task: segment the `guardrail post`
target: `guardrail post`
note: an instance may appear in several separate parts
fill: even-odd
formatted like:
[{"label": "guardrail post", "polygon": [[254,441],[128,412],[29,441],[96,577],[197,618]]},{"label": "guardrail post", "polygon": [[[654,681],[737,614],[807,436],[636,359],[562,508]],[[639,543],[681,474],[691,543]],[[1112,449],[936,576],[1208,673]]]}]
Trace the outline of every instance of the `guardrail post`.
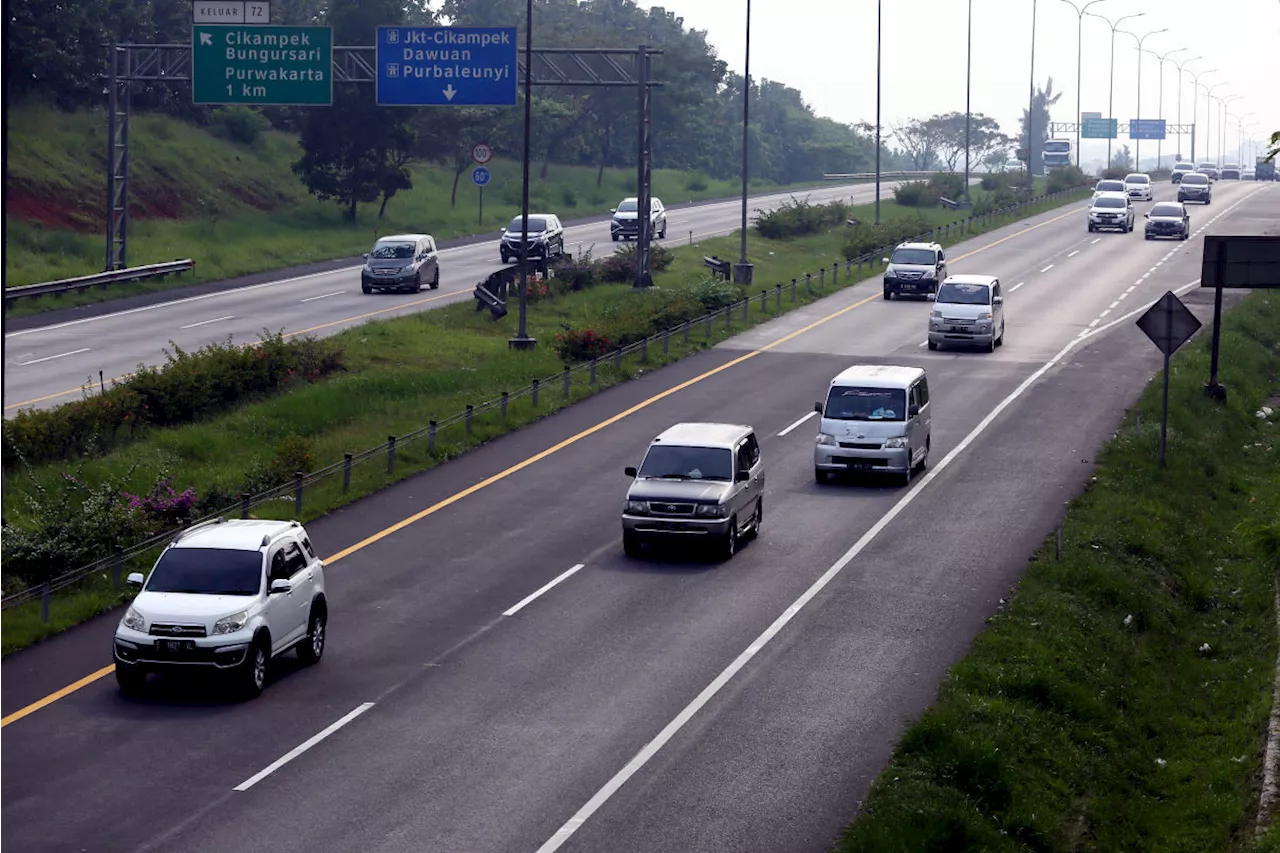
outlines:
[{"label": "guardrail post", "polygon": [[663,330],[663,351],[664,355],[669,354],[669,340],[670,332],[669,328]]},{"label": "guardrail post", "polygon": [[711,328],[712,316],[709,312],[705,318],[705,336],[708,341],[711,337]]},{"label": "guardrail post", "polygon": [[304,477],[304,472],[295,472],[294,479],[294,490],[295,516],[301,515],[303,503]]},{"label": "guardrail post", "polygon": [[811,274],[805,272],[805,281],[806,295],[812,295],[811,282]]},{"label": "guardrail post", "polygon": [[819,276],[819,291],[825,291],[825,267],[820,267]]},{"label": "guardrail post", "polygon": [[641,363],[648,363],[648,350],[649,336],[646,335],[642,340],[641,353]]},{"label": "guardrail post", "polygon": [[1056,559],[1060,561],[1062,559],[1063,541],[1063,529],[1062,524],[1059,524],[1056,529],[1055,537],[1056,551]]},{"label": "guardrail post", "polygon": [[532,405],[536,408],[539,404],[539,398],[540,380],[536,378],[532,380]]},{"label": "guardrail post", "polygon": [[41,587],[41,620],[46,624],[49,620],[49,613],[52,590],[50,582],[44,582]]},{"label": "guardrail post", "polygon": [[566,365],[563,374],[563,393],[566,400],[570,399],[571,389],[571,375],[570,368]]},{"label": "guardrail post", "polygon": [[683,333],[683,344],[687,347],[690,342],[691,320],[687,320],[682,323]]},{"label": "guardrail post", "polygon": [[794,302],[796,301],[796,295],[797,279],[792,277],[791,284],[791,301]]},{"label": "guardrail post", "polygon": [[725,326],[725,330],[730,330],[733,310],[733,306],[731,305],[724,308]]},{"label": "guardrail post", "polygon": [[693,230],[689,230],[688,234],[689,236],[689,244],[691,247],[694,243],[694,234]]},{"label": "guardrail post", "polygon": [[782,286],[781,284],[775,286],[775,303],[776,309],[780,312],[781,308]]},{"label": "guardrail post", "polygon": [[768,313],[768,292],[766,288],[761,291],[761,308],[763,313]]},{"label": "guardrail post", "polygon": [[466,404],[465,409],[465,430],[467,435],[471,435],[472,431],[472,423],[474,410],[474,406],[471,404]]},{"label": "guardrail post", "polygon": [[593,356],[590,362],[590,370],[589,385],[594,386],[597,381],[598,358]]},{"label": "guardrail post", "polygon": [[509,394],[506,390],[501,393],[501,414],[505,422],[508,415]]},{"label": "guardrail post", "polygon": [[241,493],[240,498],[240,519],[248,519],[250,506],[250,497],[248,493]]},{"label": "guardrail post", "polygon": [[743,315],[742,320],[747,321],[749,317],[749,305],[751,300],[749,295],[744,298],[742,303],[743,307]]},{"label": "guardrail post", "polygon": [[119,592],[122,578],[123,560],[123,550],[117,547],[114,551],[113,555],[111,572],[112,584],[112,592]]},{"label": "guardrail post", "polygon": [[394,458],[396,443],[396,436],[390,435],[387,442],[388,447],[387,456],[387,472],[389,475],[393,473],[394,467]]},{"label": "guardrail post", "polygon": [[342,491],[345,495],[349,491],[353,458],[353,454],[346,452],[344,456],[343,482]]},{"label": "guardrail post", "polygon": [[429,421],[428,434],[429,440],[428,447],[429,453],[434,453],[436,446],[437,423],[434,419]]},{"label": "guardrail post", "polygon": [[620,371],[622,367],[623,353],[622,347],[618,347],[614,353],[614,364],[615,370]]},{"label": "guardrail post", "polygon": [[857,260],[858,271],[859,277],[861,277],[863,268],[863,256],[859,255],[856,260]]}]

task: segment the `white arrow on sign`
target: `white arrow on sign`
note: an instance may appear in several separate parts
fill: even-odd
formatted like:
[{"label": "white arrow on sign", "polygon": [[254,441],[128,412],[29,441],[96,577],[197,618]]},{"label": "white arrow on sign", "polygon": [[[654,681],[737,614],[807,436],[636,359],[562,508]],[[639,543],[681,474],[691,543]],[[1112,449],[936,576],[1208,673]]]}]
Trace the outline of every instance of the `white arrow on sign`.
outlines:
[{"label": "white arrow on sign", "polygon": [[443,92],[447,100],[451,102],[456,93],[457,93],[451,83],[450,83],[446,89]]},{"label": "white arrow on sign", "polygon": [[202,32],[200,34],[200,45],[212,45],[212,36],[210,33]]}]

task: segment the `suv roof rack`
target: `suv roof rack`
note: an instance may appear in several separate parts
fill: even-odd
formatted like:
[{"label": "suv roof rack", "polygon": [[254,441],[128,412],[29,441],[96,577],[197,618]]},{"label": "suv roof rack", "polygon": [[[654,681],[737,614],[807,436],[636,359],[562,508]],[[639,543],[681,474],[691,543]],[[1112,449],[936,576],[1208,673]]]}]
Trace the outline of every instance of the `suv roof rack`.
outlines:
[{"label": "suv roof rack", "polygon": [[190,534],[196,531],[211,526],[215,526],[224,523],[226,519],[220,516],[213,519],[190,526],[178,532],[171,541],[170,545],[175,545]]}]

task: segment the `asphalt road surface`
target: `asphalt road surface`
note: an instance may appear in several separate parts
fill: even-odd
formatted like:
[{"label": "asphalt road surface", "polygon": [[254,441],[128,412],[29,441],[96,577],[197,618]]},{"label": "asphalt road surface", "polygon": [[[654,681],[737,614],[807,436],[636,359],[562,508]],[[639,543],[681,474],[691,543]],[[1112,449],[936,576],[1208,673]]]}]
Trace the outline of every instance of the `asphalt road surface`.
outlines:
[{"label": "asphalt road surface", "polygon": [[[331,613],[327,657],[314,669],[282,664],[261,699],[239,704],[179,683],[159,683],[145,700],[125,700],[108,672],[30,711],[31,704],[108,664],[115,613],[4,661],[3,838],[14,850],[47,851],[485,851],[825,851],[856,809],[906,723],[928,705],[947,668],[963,654],[1092,470],[1092,457],[1161,360],[1133,321],[1166,290],[1177,290],[1207,325],[1212,299],[1197,288],[1203,233],[1254,233],[1280,217],[1280,190],[1219,183],[1212,208],[1191,210],[1196,237],[1186,242],[1146,242],[1141,234],[1087,234],[1081,207],[1058,210],[952,248],[952,272],[998,274],[1006,288],[1007,344],[994,353],[924,348],[928,302],[883,301],[874,279],[616,388],[309,525],[313,540],[327,560]],[[649,439],[676,421],[748,422],[757,428],[768,472],[763,533],[728,563],[628,560],[621,554],[619,514],[627,482],[621,469],[638,461]],[[929,370],[935,425],[929,471],[909,488],[870,481],[818,486],[812,477],[813,405],[835,373],[857,361],[920,365]],[[487,485],[454,502],[442,501],[489,478]],[[422,517],[392,533],[386,527],[416,512]]]},{"label": "asphalt road surface", "polygon": [[[106,384],[135,370],[139,364],[160,365],[171,340],[188,352],[215,341],[256,341],[264,329],[295,334],[329,335],[371,319],[404,315],[471,299],[475,285],[502,267],[496,231],[489,241],[442,248],[440,289],[413,293],[361,293],[360,265],[299,276],[293,276],[187,298],[175,293],[170,300],[83,318],[54,321],[6,334],[4,409],[6,417],[23,408],[53,406],[81,396],[83,387],[98,388],[100,371]],[[726,201],[670,210],[666,246],[678,245],[729,233],[740,227],[741,201]],[[808,196],[815,204],[842,199],[858,204],[874,201],[874,184],[854,184],[751,197],[751,209],[770,209],[793,196]],[[566,250],[578,254],[594,247],[596,256],[613,251],[608,218],[566,228]],[[882,184],[882,197],[890,197],[897,181]]]}]

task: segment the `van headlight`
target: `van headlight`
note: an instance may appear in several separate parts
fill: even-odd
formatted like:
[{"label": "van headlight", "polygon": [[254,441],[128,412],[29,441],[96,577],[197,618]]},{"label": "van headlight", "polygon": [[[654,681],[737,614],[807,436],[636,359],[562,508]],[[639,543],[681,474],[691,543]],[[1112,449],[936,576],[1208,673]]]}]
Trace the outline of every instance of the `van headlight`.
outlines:
[{"label": "van headlight", "polygon": [[235,633],[243,629],[247,621],[249,613],[247,609],[218,620],[215,624],[213,630],[213,635],[228,634]]},{"label": "van headlight", "polygon": [[992,318],[992,313],[988,311],[979,314],[976,319],[979,321],[990,321]]},{"label": "van headlight", "polygon": [[625,506],[625,512],[635,514],[647,514],[649,511],[649,502],[645,501],[639,501],[627,500]]},{"label": "van headlight", "polygon": [[702,504],[695,507],[695,516],[707,518],[723,518],[727,516],[727,507],[721,504]]},{"label": "van headlight", "polygon": [[909,447],[909,439],[904,436],[899,436],[886,439],[883,446],[886,449],[899,449]]},{"label": "van headlight", "polygon": [[830,434],[819,432],[816,439],[816,443],[820,445],[826,445],[833,446],[838,444],[835,436]]},{"label": "van headlight", "polygon": [[132,606],[128,608],[122,620],[122,625],[131,630],[145,633],[146,629],[145,619]]}]

